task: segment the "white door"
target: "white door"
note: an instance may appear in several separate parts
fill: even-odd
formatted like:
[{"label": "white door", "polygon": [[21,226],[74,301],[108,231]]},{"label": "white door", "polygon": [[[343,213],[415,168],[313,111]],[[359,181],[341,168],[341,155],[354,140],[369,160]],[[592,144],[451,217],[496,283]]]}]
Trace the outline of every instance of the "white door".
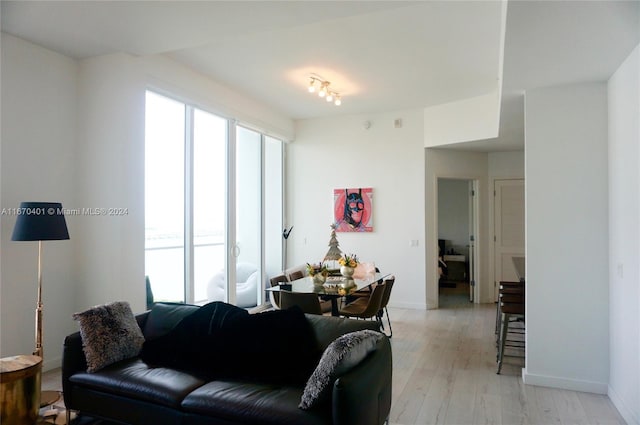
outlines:
[{"label": "white door", "polygon": [[525,255],[525,214],[524,179],[512,179],[510,180],[496,180],[494,186],[494,217],[495,241],[494,300],[498,300],[499,281],[518,281],[512,257]]}]

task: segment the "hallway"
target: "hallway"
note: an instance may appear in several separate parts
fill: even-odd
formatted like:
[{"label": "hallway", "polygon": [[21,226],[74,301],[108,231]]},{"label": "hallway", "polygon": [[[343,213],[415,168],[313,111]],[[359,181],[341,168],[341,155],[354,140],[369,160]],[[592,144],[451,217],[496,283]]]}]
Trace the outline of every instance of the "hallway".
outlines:
[{"label": "hallway", "polygon": [[472,424],[541,424],[624,424],[624,421],[607,396],[594,394],[524,385],[521,378],[521,369],[524,365],[524,358],[507,356],[500,375],[496,375],[495,322],[495,304],[471,304],[464,295],[441,296],[441,309],[425,311],[402,309],[390,309],[394,334],[392,342],[394,360],[393,395],[390,424],[404,425],[449,424],[455,425]]}]

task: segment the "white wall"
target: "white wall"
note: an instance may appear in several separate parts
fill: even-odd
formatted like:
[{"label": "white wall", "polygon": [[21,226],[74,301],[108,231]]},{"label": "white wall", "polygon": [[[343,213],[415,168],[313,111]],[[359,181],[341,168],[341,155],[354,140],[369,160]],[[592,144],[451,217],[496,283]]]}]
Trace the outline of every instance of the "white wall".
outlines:
[{"label": "white wall", "polygon": [[144,122],[145,82],[137,60],[127,55],[120,54],[100,57],[82,61],[80,65],[79,135],[78,164],[78,207],[111,208],[127,208],[127,214],[119,216],[100,215],[96,216],[83,215],[75,217],[81,229],[80,244],[76,266],[78,270],[78,308],[83,309],[108,302],[124,300],[130,302],[133,311],[143,311],[145,306],[144,265]]},{"label": "white wall", "polygon": [[486,153],[466,152],[427,148],[425,152],[425,199],[426,255],[427,272],[426,276],[427,308],[438,308],[438,276],[436,267],[438,251],[437,219],[438,215],[437,188],[438,178],[450,178],[474,180],[478,180],[478,187],[479,207],[478,212],[479,226],[476,233],[478,256],[476,260],[480,271],[476,277],[476,294],[474,298],[476,302],[491,302],[493,298],[493,285],[488,279],[488,259],[489,255],[488,232],[489,217],[488,212],[488,162]]},{"label": "white wall", "polygon": [[[356,254],[364,261],[373,261],[384,272],[394,273],[397,278],[390,304],[410,308],[425,308],[424,178],[422,109],[365,116],[358,115],[298,121],[295,142],[287,146],[287,226],[295,226],[288,240],[288,267],[301,263],[321,261],[327,251],[333,217],[333,189],[351,187],[372,187],[374,191],[373,220],[374,231],[370,233],[338,233],[337,238],[343,252]],[[402,118],[403,128],[395,129],[393,125],[394,118]],[[366,119],[372,123],[370,130],[363,129],[363,123]],[[410,246],[413,239],[418,241],[418,247]]]},{"label": "white wall", "polygon": [[507,152],[493,152],[488,154],[488,161],[489,175],[491,180],[500,179],[507,179],[524,178],[525,174],[524,169],[524,151],[511,151]]},{"label": "white wall", "polygon": [[[76,201],[75,182],[77,103],[77,67],[73,60],[2,33],[1,40],[2,67],[1,82],[2,121],[1,126],[1,208],[17,208],[21,201],[38,201],[61,202],[64,208],[70,208]],[[37,296],[37,272],[38,242],[11,242],[11,237],[16,217],[9,213],[1,216],[2,238],[1,245],[0,306],[0,357],[31,353],[34,349],[34,321]],[[76,295],[76,282],[73,264],[73,252],[79,238],[78,228],[72,220],[67,220],[70,241],[43,241],[43,288],[44,318],[43,341],[45,370],[60,363],[62,338],[75,329],[70,316],[75,311]]]},{"label": "white wall", "polygon": [[458,101],[435,106],[424,109],[425,132],[424,147],[433,147],[471,141],[494,138],[498,136],[500,116],[500,106],[501,102],[500,95],[501,90],[497,90],[488,94]]},{"label": "white wall", "polygon": [[610,348],[609,352],[611,364],[608,394],[628,424],[640,424],[640,261],[640,224],[640,166],[640,45],[631,54],[608,82],[609,130],[609,272]]},{"label": "white wall", "polygon": [[[45,370],[59,365],[63,337],[78,328],[71,318],[74,312],[114,300],[128,300],[136,312],[145,307],[144,266],[144,94],[148,86],[193,102],[202,108],[234,118],[277,137],[292,138],[294,122],[270,108],[234,92],[164,57],[134,57],[122,54],[89,59],[78,62],[2,33],[2,207],[16,207],[24,200],[60,201],[65,208],[127,208],[127,214],[122,216],[67,216],[71,241],[44,242]],[[36,294],[37,244],[9,242],[16,217],[2,216],[1,356],[29,353],[33,350],[33,326]]]},{"label": "white wall", "polygon": [[603,393],[607,391],[609,357],[608,351],[609,337],[608,296],[607,129],[606,85],[596,83],[539,89],[527,92],[525,98],[526,223],[527,285],[526,311],[527,316],[526,365],[523,375],[524,383]]}]

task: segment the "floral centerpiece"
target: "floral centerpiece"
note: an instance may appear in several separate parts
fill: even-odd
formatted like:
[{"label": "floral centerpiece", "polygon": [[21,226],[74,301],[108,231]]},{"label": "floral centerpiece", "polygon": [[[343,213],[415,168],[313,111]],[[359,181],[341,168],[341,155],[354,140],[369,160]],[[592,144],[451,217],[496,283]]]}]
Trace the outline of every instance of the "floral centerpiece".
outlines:
[{"label": "floral centerpiece", "polygon": [[338,261],[341,266],[344,266],[353,268],[357,267],[359,261],[356,255],[354,254],[343,254]]},{"label": "floral centerpiece", "polygon": [[312,277],[314,283],[322,284],[326,281],[326,277],[327,277],[329,273],[328,269],[326,265],[321,262],[317,264],[311,264],[307,263],[306,271],[308,275]]},{"label": "floral centerpiece", "polygon": [[357,256],[354,254],[343,254],[338,261],[341,266],[340,271],[343,276],[349,279],[353,277],[354,272],[359,262]]}]

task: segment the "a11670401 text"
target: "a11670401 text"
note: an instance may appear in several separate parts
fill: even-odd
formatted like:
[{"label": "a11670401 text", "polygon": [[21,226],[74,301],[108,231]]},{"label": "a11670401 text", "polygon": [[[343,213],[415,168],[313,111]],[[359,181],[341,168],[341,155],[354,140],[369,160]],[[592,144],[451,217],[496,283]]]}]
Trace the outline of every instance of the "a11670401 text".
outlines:
[{"label": "a11670401 text", "polygon": [[2,208],[0,211],[0,215],[5,216],[34,215],[54,215],[77,216],[127,216],[129,212],[128,208],[120,207],[116,208],[94,207],[72,208],[31,208],[16,207],[12,208]]}]

